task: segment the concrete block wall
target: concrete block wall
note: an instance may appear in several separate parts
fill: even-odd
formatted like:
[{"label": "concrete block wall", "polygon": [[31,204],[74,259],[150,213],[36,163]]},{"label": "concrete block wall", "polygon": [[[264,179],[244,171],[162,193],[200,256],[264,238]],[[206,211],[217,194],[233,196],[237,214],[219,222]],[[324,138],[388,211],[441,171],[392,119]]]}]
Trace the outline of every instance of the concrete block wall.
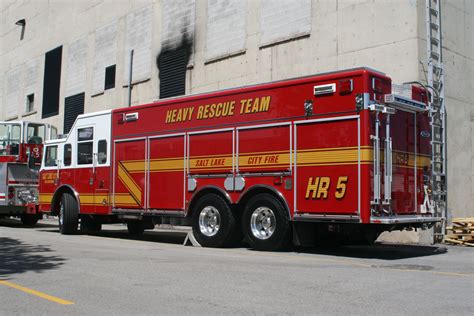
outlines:
[{"label": "concrete block wall", "polygon": [[244,52],[246,47],[247,9],[247,1],[235,0],[226,1],[214,0],[207,0],[206,25],[206,29],[205,58],[207,62],[230,56],[231,55]]}]

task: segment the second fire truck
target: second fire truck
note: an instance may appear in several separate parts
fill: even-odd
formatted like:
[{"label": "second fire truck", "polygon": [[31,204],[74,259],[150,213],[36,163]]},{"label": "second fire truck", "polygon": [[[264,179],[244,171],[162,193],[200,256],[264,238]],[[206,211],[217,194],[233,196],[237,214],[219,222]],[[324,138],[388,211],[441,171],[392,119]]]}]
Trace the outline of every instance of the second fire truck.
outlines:
[{"label": "second fire truck", "polygon": [[170,99],[144,105],[81,115],[77,119],[66,139],[47,142],[40,177],[40,211],[59,215],[60,233],[68,234],[76,232],[79,221],[86,230],[98,230],[103,223],[126,222],[131,233],[140,233],[162,223],[192,225],[195,239],[203,246],[222,247],[244,238],[253,248],[265,250],[280,249],[292,239],[300,243],[312,242],[322,237],[343,238],[372,241],[383,231],[429,227],[439,220],[434,213],[430,192],[431,158],[431,133],[427,90],[416,86],[405,86],[404,95],[394,94],[390,77],[366,67],[216,92]]},{"label": "second fire truck", "polygon": [[41,216],[38,210],[38,175],[41,162],[44,142],[53,138],[56,138],[57,132],[56,128],[48,124],[25,121],[9,121],[5,122],[0,122],[0,217],[20,217],[23,224],[28,225],[35,224]]}]

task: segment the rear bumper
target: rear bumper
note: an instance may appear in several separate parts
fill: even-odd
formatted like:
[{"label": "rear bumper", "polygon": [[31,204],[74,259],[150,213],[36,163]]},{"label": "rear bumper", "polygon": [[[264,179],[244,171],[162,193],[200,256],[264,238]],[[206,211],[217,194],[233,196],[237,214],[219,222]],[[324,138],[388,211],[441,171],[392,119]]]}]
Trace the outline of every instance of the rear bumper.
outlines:
[{"label": "rear bumper", "polygon": [[37,214],[38,212],[38,206],[36,205],[15,206],[8,205],[4,205],[0,206],[0,215],[4,215],[11,216],[26,214]]},{"label": "rear bumper", "polygon": [[439,217],[430,216],[412,215],[407,215],[405,216],[398,216],[376,217],[371,217],[370,219],[370,223],[379,224],[400,224],[421,223],[434,223],[442,221],[443,218]]}]

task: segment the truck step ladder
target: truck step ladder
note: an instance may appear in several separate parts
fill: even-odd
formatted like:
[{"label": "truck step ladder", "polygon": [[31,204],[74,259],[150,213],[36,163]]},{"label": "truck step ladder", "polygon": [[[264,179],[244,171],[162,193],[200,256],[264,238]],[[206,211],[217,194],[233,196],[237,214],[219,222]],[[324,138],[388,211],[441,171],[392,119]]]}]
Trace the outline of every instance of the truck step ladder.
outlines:
[{"label": "truck step ladder", "polygon": [[427,62],[427,84],[432,88],[431,111],[430,109],[431,125],[432,161],[432,172],[431,177],[432,193],[435,206],[435,215],[446,219],[434,227],[434,242],[438,242],[442,241],[446,229],[447,209],[447,184],[446,173],[447,169],[446,160],[446,117],[444,87],[444,68],[442,56],[441,19],[440,0],[426,0]]}]

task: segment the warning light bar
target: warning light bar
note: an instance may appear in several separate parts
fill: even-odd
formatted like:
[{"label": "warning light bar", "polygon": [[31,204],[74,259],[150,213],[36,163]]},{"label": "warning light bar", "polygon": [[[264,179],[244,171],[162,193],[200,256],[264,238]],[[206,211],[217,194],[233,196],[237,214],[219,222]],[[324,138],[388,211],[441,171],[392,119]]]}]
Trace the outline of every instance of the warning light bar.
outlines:
[{"label": "warning light bar", "polygon": [[427,108],[426,104],[415,100],[404,97],[399,95],[391,94],[387,94],[385,95],[384,96],[384,102],[389,105],[395,108],[417,112],[424,112],[428,109]]}]

